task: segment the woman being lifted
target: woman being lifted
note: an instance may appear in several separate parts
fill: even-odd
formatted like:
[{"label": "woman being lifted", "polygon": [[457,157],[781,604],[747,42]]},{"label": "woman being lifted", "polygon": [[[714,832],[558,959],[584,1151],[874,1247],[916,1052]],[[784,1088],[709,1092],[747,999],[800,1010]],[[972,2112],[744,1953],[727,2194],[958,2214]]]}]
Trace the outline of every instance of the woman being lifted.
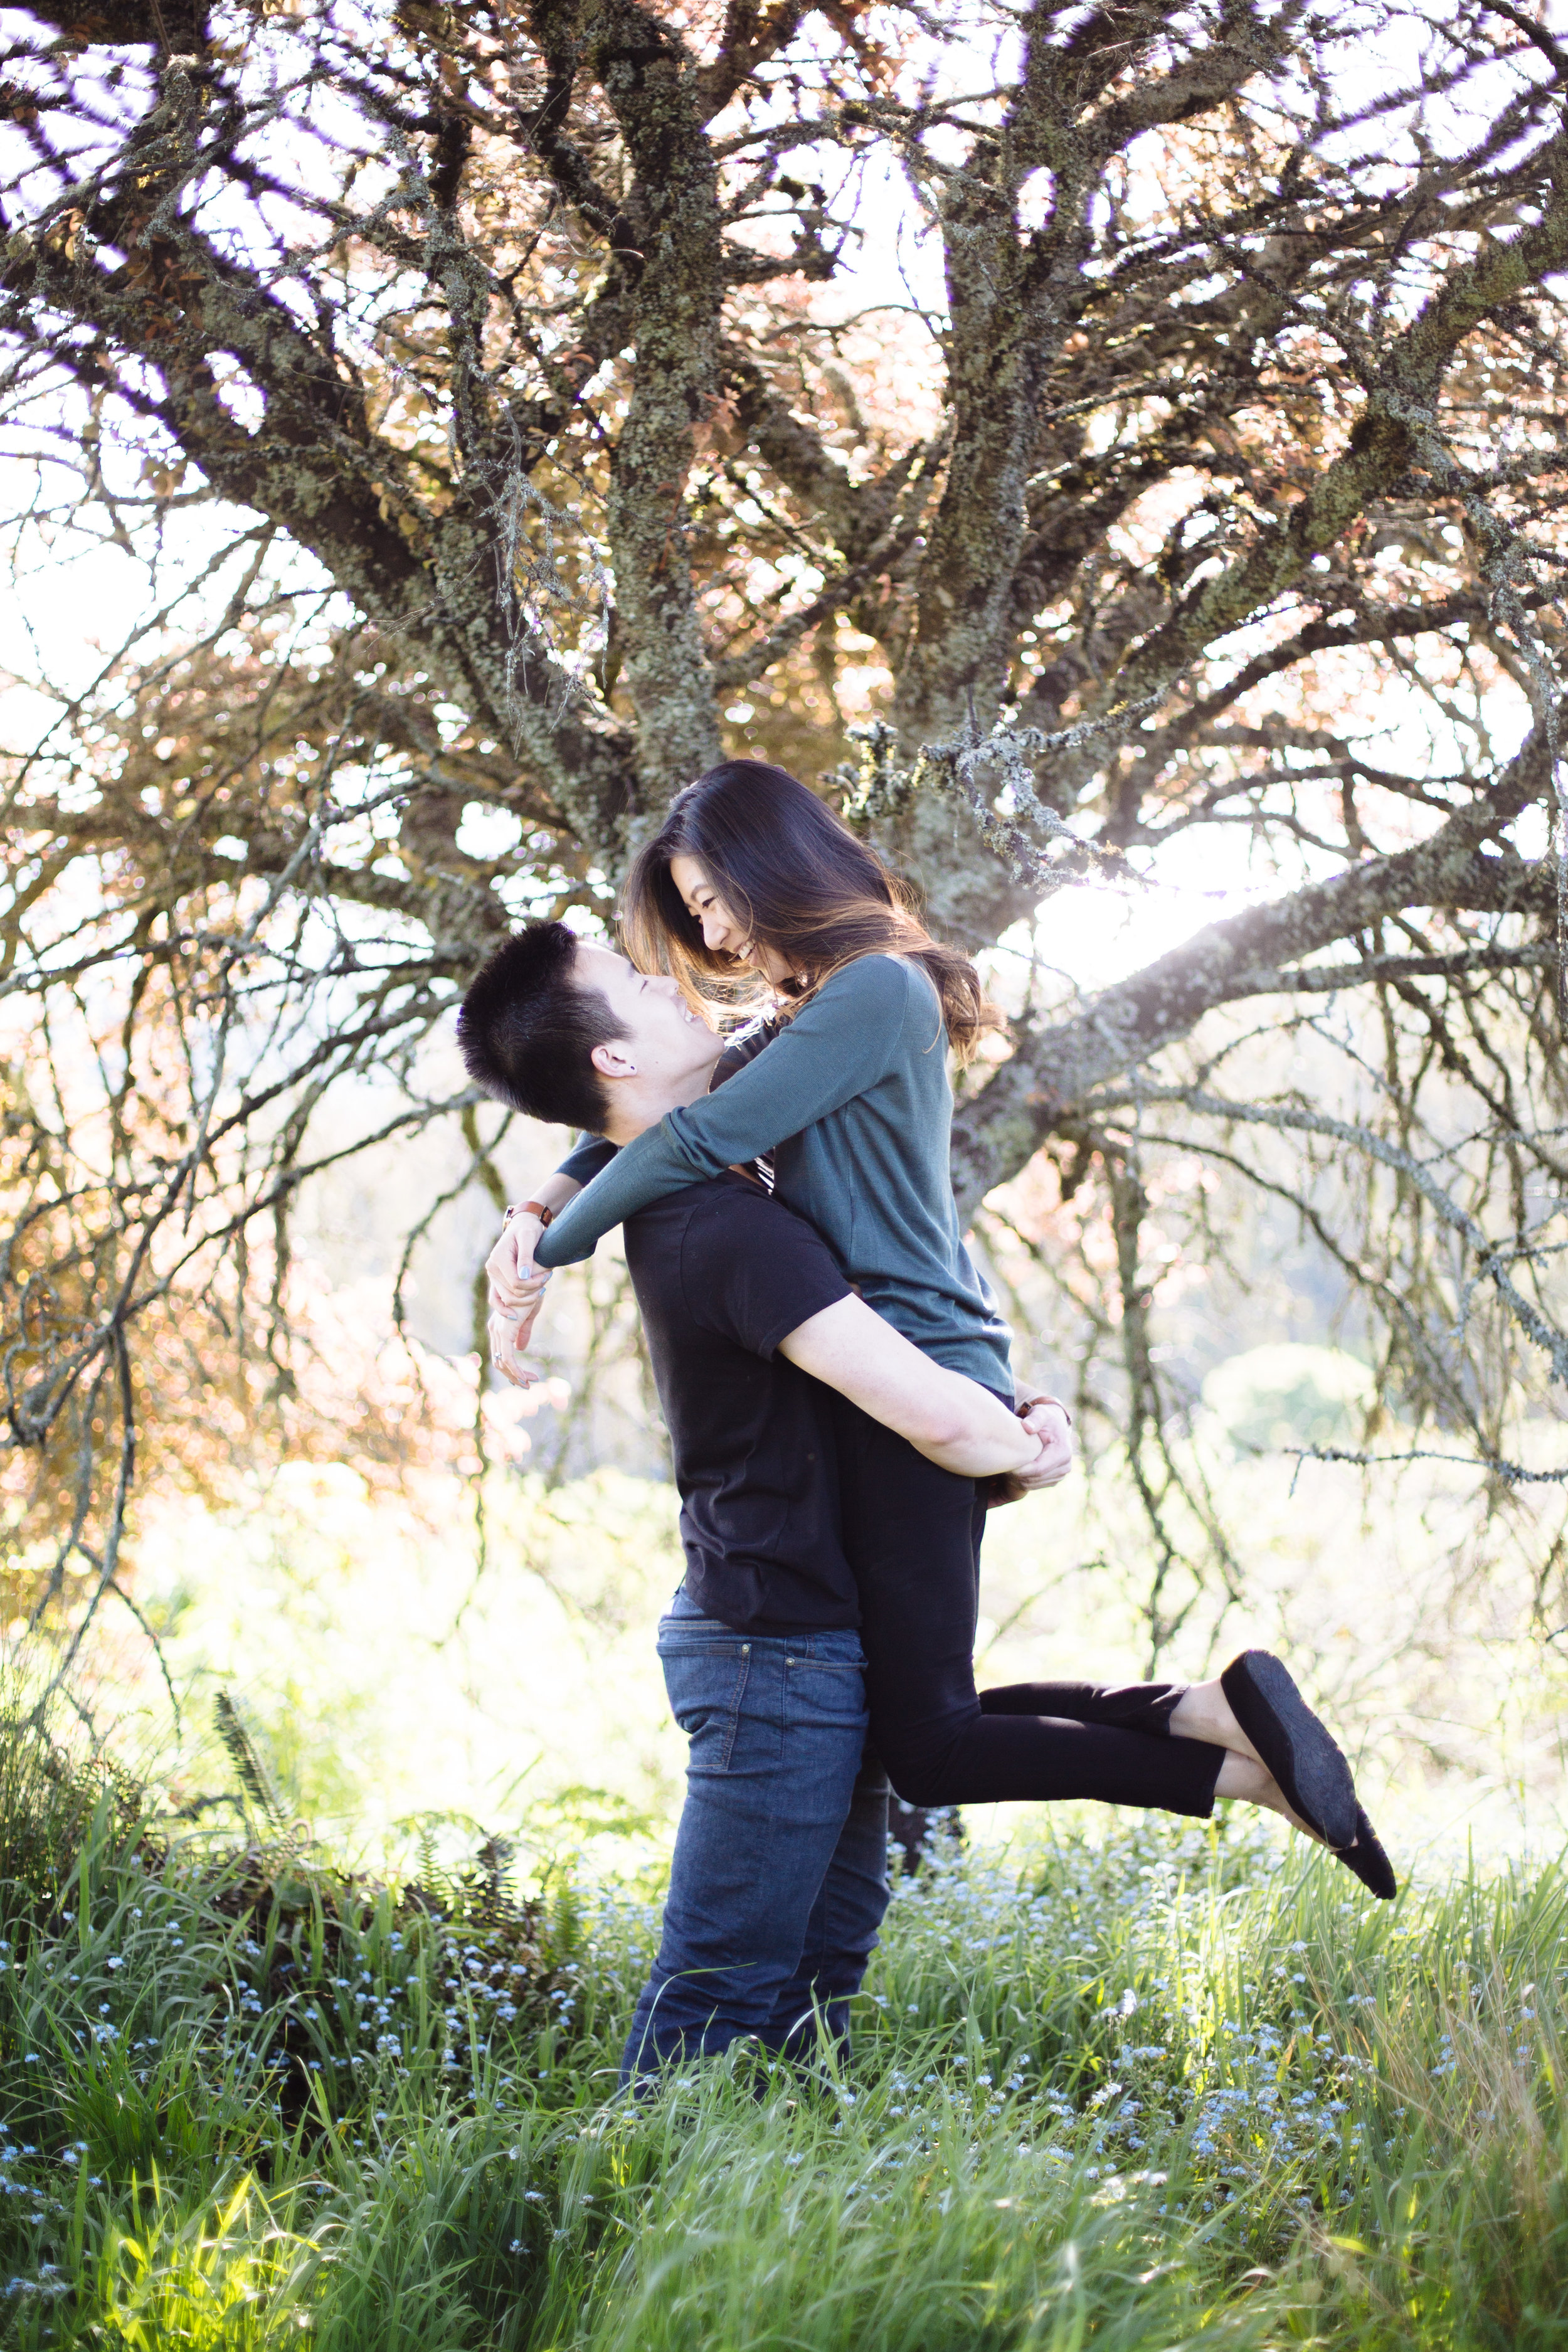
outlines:
[{"label": "woman being lifted", "polygon": [[[583,1143],[537,1195],[552,1222],[515,1211],[488,1265],[497,1308],[518,1317],[523,1348],[547,1270],[588,1257],[602,1234],[654,1201],[733,1166],[770,1160],[778,1197],[818,1229],[862,1298],[929,1357],[998,1394],[1067,1459],[1067,1413],[1056,1400],[1014,1390],[1009,1333],[965,1247],[950,1175],[950,1050],[962,1065],[1000,1021],[967,958],[931,939],[903,887],[824,802],[787,772],[752,761],[726,761],[681,793],[631,871],[621,923],[626,952],[642,971],[671,971],[694,1004],[766,1003],[770,1015],[723,1055],[711,1091],[625,1146]],[[1216,1795],[1264,1803],[1325,1844],[1377,1895],[1393,1895],[1394,1874],[1354,1794],[1349,1767],[1278,1659],[1245,1651],[1215,1682],[1191,1686],[1022,1684],[976,1693],[972,1671],[986,1495],[841,1400],[838,1437],[845,1542],[860,1593],[872,1739],[900,1795],[922,1805],[1088,1796],[1206,1816]],[[1110,1742],[1071,1736],[1085,1722],[1121,1733]]]}]

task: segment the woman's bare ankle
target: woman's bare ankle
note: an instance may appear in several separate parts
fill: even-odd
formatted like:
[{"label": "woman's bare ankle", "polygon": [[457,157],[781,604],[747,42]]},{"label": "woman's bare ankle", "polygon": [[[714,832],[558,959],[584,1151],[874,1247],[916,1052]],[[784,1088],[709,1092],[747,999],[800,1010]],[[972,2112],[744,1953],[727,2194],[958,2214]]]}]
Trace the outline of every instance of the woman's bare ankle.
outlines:
[{"label": "woman's bare ankle", "polygon": [[1229,1750],[1222,1762],[1214,1790],[1216,1800],[1249,1802],[1277,1813],[1297,1830],[1320,1843],[1323,1841],[1290,1808],[1278,1784],[1265,1768],[1254,1759]]},{"label": "woman's bare ankle", "polygon": [[1218,1679],[1190,1685],[1179,1699],[1169,1718],[1168,1728],[1173,1735],[1221,1746],[1263,1768],[1256,1750],[1240,1727]]}]

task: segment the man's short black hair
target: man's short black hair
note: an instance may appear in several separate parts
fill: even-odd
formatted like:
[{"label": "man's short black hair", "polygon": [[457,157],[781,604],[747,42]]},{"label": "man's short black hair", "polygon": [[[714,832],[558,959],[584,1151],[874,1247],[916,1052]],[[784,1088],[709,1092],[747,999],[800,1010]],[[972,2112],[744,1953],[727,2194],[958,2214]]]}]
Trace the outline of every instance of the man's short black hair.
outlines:
[{"label": "man's short black hair", "polygon": [[458,1019],[458,1041],[469,1076],[484,1090],[526,1116],[602,1133],[609,1112],[608,1094],[590,1057],[594,1047],[628,1034],[600,990],[579,986],[573,977],[579,939],[565,924],[556,921],[532,924],[508,940],[484,965],[464,995]]}]

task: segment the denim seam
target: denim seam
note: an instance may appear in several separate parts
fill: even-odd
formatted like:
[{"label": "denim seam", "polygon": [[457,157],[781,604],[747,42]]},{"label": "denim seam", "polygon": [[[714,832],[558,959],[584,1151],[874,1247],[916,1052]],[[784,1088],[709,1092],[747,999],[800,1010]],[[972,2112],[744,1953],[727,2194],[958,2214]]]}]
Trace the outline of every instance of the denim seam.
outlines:
[{"label": "denim seam", "polygon": [[719,1767],[720,1772],[728,1772],[738,1736],[741,1706],[749,1673],[751,1644],[746,1643],[741,1645],[735,1681],[728,1708],[728,1727]]}]

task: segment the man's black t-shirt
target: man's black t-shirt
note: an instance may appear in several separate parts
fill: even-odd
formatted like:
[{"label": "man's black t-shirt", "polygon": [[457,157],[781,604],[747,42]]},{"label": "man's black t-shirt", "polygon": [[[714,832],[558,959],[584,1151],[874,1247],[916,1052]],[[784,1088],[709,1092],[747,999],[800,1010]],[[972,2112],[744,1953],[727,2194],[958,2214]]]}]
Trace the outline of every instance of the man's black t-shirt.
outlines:
[{"label": "man's black t-shirt", "polygon": [[702,1610],[736,1630],[759,1635],[858,1625],[859,1601],[843,1549],[830,1394],[775,1351],[780,1339],[850,1292],[831,1254],[815,1229],[745,1177],[729,1172],[660,1199],[626,1222],[624,1241],[673,1452],[689,1595]]}]

